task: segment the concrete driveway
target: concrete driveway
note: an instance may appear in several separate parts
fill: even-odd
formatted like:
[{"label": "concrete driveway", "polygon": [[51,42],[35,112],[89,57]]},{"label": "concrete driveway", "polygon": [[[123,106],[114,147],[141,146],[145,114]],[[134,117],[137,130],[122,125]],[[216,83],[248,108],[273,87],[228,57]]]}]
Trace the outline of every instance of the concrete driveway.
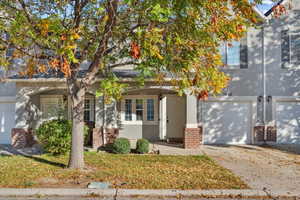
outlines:
[{"label": "concrete driveway", "polygon": [[210,156],[220,164],[242,178],[252,189],[266,189],[276,191],[300,191],[300,146],[260,146],[245,145],[229,146],[211,146],[205,145],[201,147],[202,152]]}]

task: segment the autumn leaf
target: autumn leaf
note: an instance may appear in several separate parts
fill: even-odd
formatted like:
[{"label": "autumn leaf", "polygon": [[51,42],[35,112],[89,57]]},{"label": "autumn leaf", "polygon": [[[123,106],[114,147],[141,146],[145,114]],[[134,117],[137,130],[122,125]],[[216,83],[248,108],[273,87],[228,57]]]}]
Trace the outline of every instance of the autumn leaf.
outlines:
[{"label": "autumn leaf", "polygon": [[130,53],[133,58],[138,59],[139,59],[141,55],[140,50],[140,48],[137,43],[133,42],[131,44],[131,53]]}]

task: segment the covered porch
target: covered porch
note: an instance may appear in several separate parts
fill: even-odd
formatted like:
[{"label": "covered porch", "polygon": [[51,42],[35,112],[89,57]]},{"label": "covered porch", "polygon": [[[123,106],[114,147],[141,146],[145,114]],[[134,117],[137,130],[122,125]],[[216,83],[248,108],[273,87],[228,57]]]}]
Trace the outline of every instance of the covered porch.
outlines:
[{"label": "covered porch", "polygon": [[[95,149],[112,142],[116,137],[124,137],[129,139],[134,146],[137,139],[144,138],[152,142],[157,142],[162,141],[166,143],[177,143],[182,144],[186,148],[197,148],[201,142],[201,128],[198,127],[197,118],[197,100],[195,96],[191,96],[188,92],[182,96],[180,96],[168,86],[153,86],[149,85],[141,89],[134,89],[130,90],[124,94],[122,100],[108,104],[104,104],[103,97],[95,97],[96,86],[86,93],[84,103],[84,121],[89,126],[91,131],[87,145],[91,146]],[[56,83],[48,84],[43,87],[38,84],[23,84],[18,87],[18,95],[16,105],[16,114],[17,112],[16,126],[13,131],[12,140],[13,145],[19,143],[19,136],[34,130],[44,121],[60,117],[71,119],[72,114],[71,101],[68,95],[65,85]]]}]

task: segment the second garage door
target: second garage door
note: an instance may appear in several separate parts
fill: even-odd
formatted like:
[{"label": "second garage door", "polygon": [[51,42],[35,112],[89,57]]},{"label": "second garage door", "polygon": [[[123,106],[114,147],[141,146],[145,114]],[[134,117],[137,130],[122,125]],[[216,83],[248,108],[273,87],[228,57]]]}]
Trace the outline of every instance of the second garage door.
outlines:
[{"label": "second garage door", "polygon": [[0,144],[10,144],[11,142],[11,131],[15,126],[15,103],[1,103],[0,101]]},{"label": "second garage door", "polygon": [[246,144],[250,143],[251,127],[251,102],[205,102],[203,106],[203,113],[202,111],[204,125],[203,138],[204,144]]},{"label": "second garage door", "polygon": [[277,134],[277,143],[284,144],[300,144],[300,102],[277,102],[276,107],[276,112]]}]

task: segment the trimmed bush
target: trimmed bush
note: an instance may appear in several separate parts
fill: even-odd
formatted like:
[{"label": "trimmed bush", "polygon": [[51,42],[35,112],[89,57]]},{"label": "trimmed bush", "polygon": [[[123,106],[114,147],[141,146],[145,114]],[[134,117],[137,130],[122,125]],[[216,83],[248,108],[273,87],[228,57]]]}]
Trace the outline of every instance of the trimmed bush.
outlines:
[{"label": "trimmed bush", "polygon": [[136,152],[139,153],[143,154],[145,153],[149,153],[149,141],[145,139],[138,139],[136,145]]},{"label": "trimmed bush", "polygon": [[[44,150],[49,153],[53,155],[57,155],[64,154],[70,151],[71,147],[72,126],[72,122],[68,120],[62,119],[56,119],[54,120],[46,121],[42,123],[36,131],[36,134],[40,143],[42,144]],[[84,131],[84,137],[88,136],[87,135],[87,129],[85,126]]]},{"label": "trimmed bush", "polygon": [[131,148],[130,147],[130,141],[126,138],[117,138],[114,142],[111,147],[112,148],[112,152],[114,153],[121,154],[125,154],[130,153]]}]

